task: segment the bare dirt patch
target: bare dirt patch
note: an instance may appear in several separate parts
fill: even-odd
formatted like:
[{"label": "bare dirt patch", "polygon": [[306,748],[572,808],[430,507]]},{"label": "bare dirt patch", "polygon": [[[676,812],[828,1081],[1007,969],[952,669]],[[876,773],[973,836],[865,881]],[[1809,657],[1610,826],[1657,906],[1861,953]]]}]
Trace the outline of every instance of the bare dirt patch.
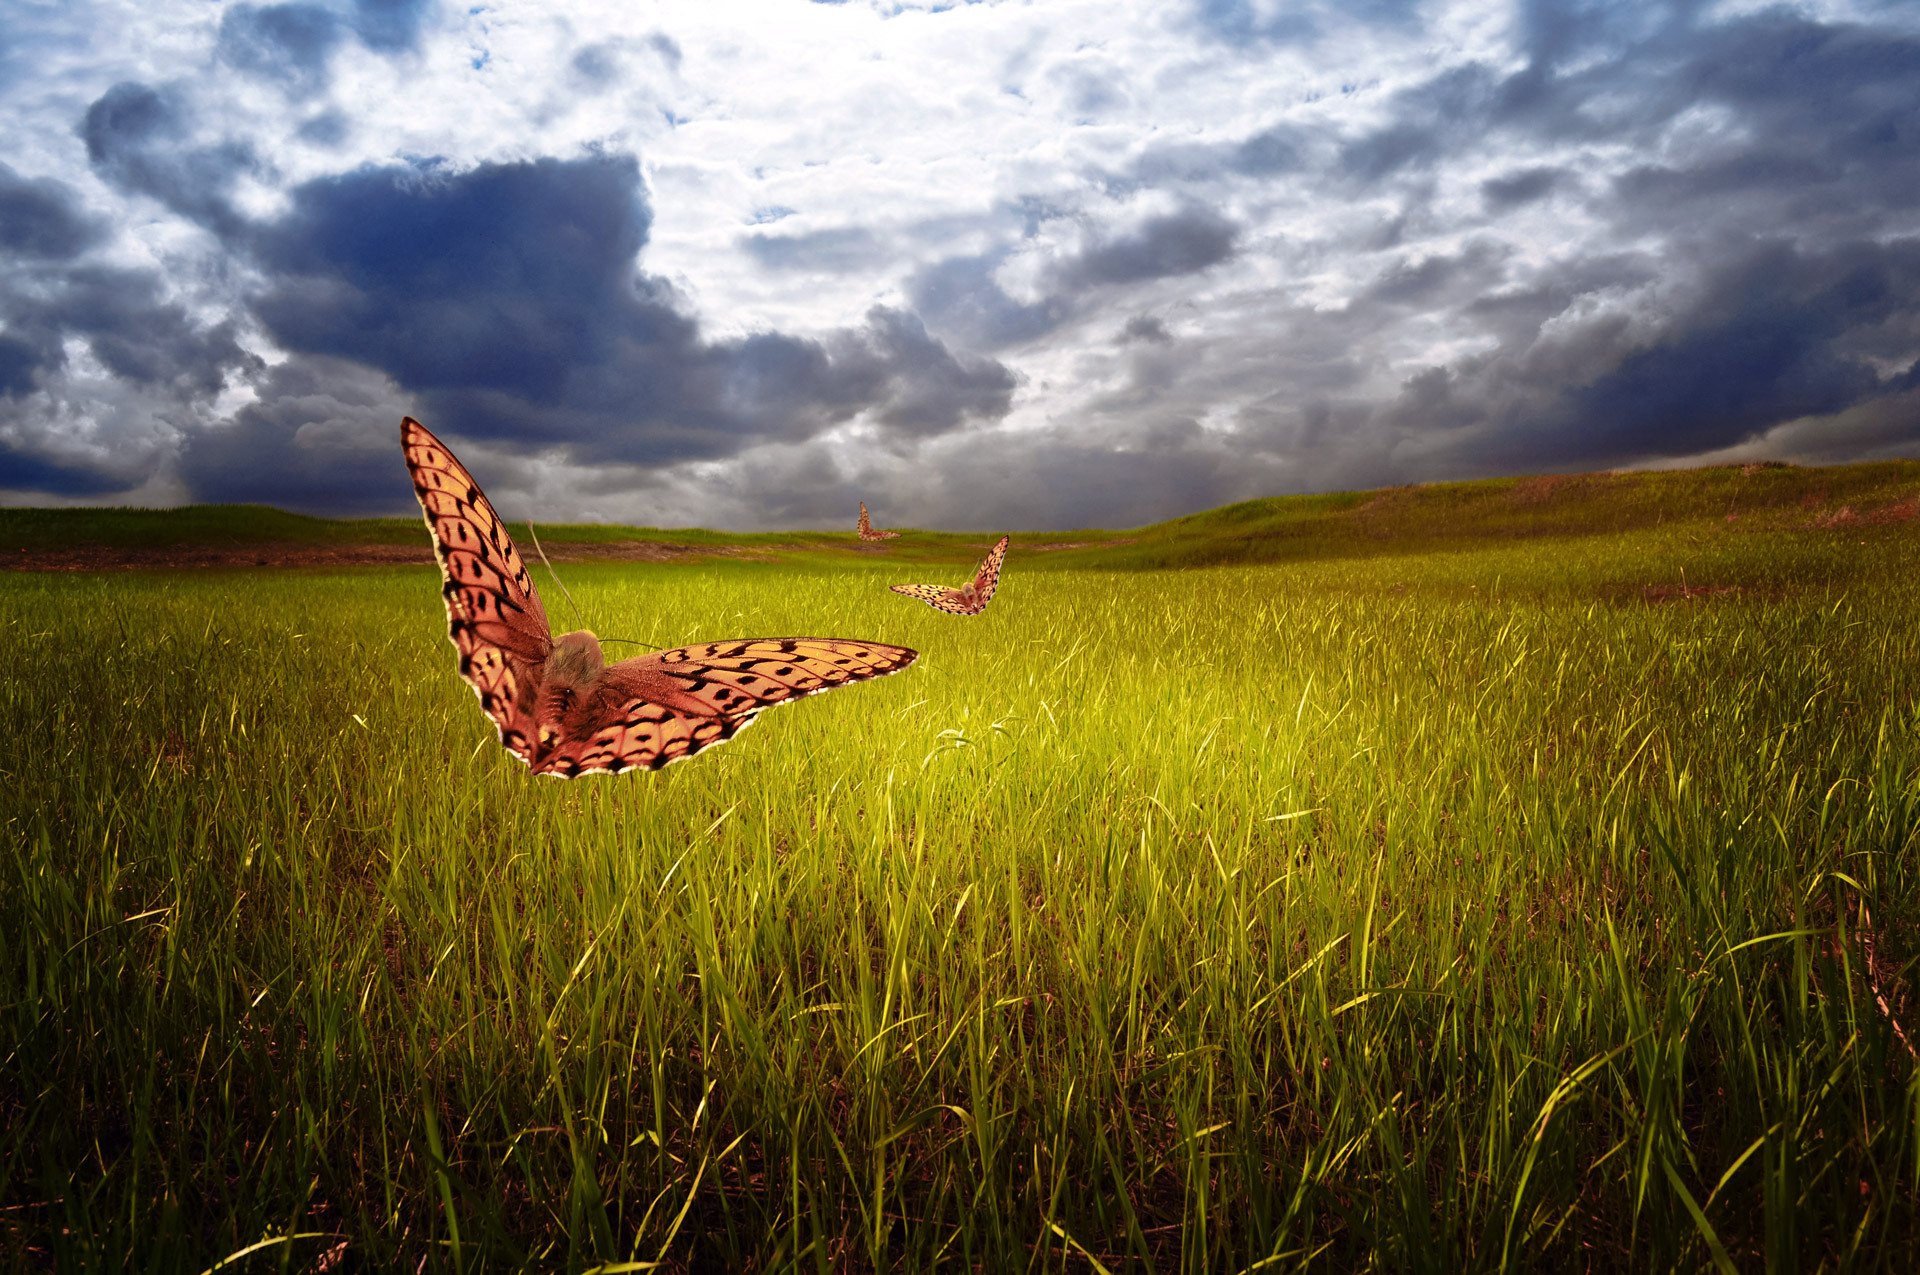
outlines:
[{"label": "bare dirt patch", "polygon": [[1364,515],[1388,510],[1407,503],[1419,487],[1409,484],[1382,489],[1351,511],[1357,515]]},{"label": "bare dirt patch", "polygon": [[1837,509],[1815,516],[1808,525],[1816,529],[1837,530],[1861,526],[1887,526],[1910,522],[1920,515],[1920,495],[1899,501],[1882,504],[1863,510],[1856,510],[1852,505],[1842,505]]},{"label": "bare dirt patch", "polygon": [[1589,475],[1548,474],[1521,479],[1508,493],[1509,503],[1522,506],[1537,506],[1553,502],[1558,497],[1583,491],[1591,485]]}]

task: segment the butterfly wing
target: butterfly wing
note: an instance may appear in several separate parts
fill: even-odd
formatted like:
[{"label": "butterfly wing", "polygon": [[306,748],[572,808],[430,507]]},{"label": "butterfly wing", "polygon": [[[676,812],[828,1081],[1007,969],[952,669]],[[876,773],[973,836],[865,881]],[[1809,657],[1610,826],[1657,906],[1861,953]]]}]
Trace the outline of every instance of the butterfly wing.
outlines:
[{"label": "butterfly wing", "polygon": [[563,777],[640,768],[655,770],[733,737],[762,711],[822,691],[897,672],[918,658],[912,649],[875,642],[829,638],[770,638],[734,640],[670,649],[619,662],[606,668],[584,717],[532,769]]},{"label": "butterfly wing", "polygon": [[972,614],[984,609],[995,590],[1010,538],[1004,534],[979,566],[973,582],[975,604]]},{"label": "butterfly wing", "polygon": [[525,762],[534,756],[534,705],[541,669],[552,644],[549,624],[528,571],[504,525],[470,473],[432,433],[410,417],[400,426],[403,451],[442,572],[450,639],[459,654],[459,673],[474,688],[483,709],[496,725],[503,745]]},{"label": "butterfly wing", "polygon": [[954,614],[968,614],[966,597],[959,591],[940,586],[920,584],[889,585],[891,591],[922,601],[935,608]]},{"label": "butterfly wing", "polygon": [[931,585],[891,585],[891,591],[920,600],[937,609],[959,615],[975,615],[984,610],[995,589],[1009,539],[1004,535],[977,568],[976,575],[965,589],[957,590]]}]

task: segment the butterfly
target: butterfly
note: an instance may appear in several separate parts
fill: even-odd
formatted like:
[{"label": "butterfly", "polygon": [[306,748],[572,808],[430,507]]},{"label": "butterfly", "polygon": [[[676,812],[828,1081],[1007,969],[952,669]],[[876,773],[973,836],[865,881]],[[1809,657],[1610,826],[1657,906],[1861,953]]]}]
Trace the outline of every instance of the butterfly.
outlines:
[{"label": "butterfly", "polygon": [[871,527],[867,506],[860,502],[860,515],[857,526],[858,536],[863,541],[876,541],[898,537],[900,533],[892,530],[876,530]]},{"label": "butterfly", "polygon": [[958,589],[929,585],[891,585],[891,591],[920,600],[937,609],[960,615],[976,615],[985,609],[995,590],[1009,540],[1004,534],[979,565],[973,579]]},{"label": "butterfly", "polygon": [[408,417],[400,424],[404,456],[442,568],[450,638],[459,655],[459,673],[475,690],[503,745],[535,773],[562,777],[662,767],[733,737],[763,710],[818,692],[903,670],[918,657],[913,649],[875,642],[833,638],[749,638],[679,647],[606,664],[596,635],[584,630],[554,637],[525,563],[477,482],[451,451],[420,423]]}]

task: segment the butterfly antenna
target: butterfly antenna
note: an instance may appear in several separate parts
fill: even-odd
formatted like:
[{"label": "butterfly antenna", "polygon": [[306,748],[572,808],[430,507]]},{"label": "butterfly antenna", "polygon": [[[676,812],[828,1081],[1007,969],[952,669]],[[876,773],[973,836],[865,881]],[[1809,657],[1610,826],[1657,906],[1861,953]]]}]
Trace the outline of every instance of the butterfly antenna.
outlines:
[{"label": "butterfly antenna", "polygon": [[[581,612],[554,570],[538,539],[533,524],[529,520],[527,527],[534,544],[556,585],[574,611],[577,620],[581,617]],[[611,642],[647,646],[655,650],[668,649],[658,644],[636,641],[638,640],[602,637],[597,640],[603,643]]]},{"label": "butterfly antenna", "polygon": [[603,643],[619,643],[646,646],[654,650],[661,650],[668,649],[659,644],[643,642],[636,640],[605,637],[597,639]]},{"label": "butterfly antenna", "polygon": [[526,525],[535,547],[554,582],[573,611],[576,621],[582,620],[582,613],[553,568],[539,541],[532,522],[529,520]]}]

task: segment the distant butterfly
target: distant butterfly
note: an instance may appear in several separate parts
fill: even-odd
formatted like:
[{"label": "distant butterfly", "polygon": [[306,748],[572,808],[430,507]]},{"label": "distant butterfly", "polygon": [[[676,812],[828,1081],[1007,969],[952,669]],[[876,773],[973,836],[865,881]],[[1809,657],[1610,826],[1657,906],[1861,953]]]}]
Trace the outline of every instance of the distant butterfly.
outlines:
[{"label": "distant butterfly", "polygon": [[606,665],[596,636],[585,630],[554,637],[527,568],[496,513],[467,469],[423,426],[409,417],[400,425],[404,455],[442,568],[450,637],[459,655],[459,672],[474,689],[506,748],[537,773],[564,777],[660,767],[731,738],[763,710],[813,693],[901,670],[918,658],[915,650],[875,642],[813,637],[738,639],[665,650]]},{"label": "distant butterfly", "polygon": [[872,528],[867,507],[861,502],[857,529],[859,538],[863,541],[876,541],[898,537],[900,533],[892,530],[876,530]]},{"label": "distant butterfly", "polygon": [[920,600],[937,609],[960,615],[976,615],[985,609],[995,590],[1009,540],[1004,534],[979,565],[973,579],[958,589],[916,584],[890,586],[891,591]]}]

